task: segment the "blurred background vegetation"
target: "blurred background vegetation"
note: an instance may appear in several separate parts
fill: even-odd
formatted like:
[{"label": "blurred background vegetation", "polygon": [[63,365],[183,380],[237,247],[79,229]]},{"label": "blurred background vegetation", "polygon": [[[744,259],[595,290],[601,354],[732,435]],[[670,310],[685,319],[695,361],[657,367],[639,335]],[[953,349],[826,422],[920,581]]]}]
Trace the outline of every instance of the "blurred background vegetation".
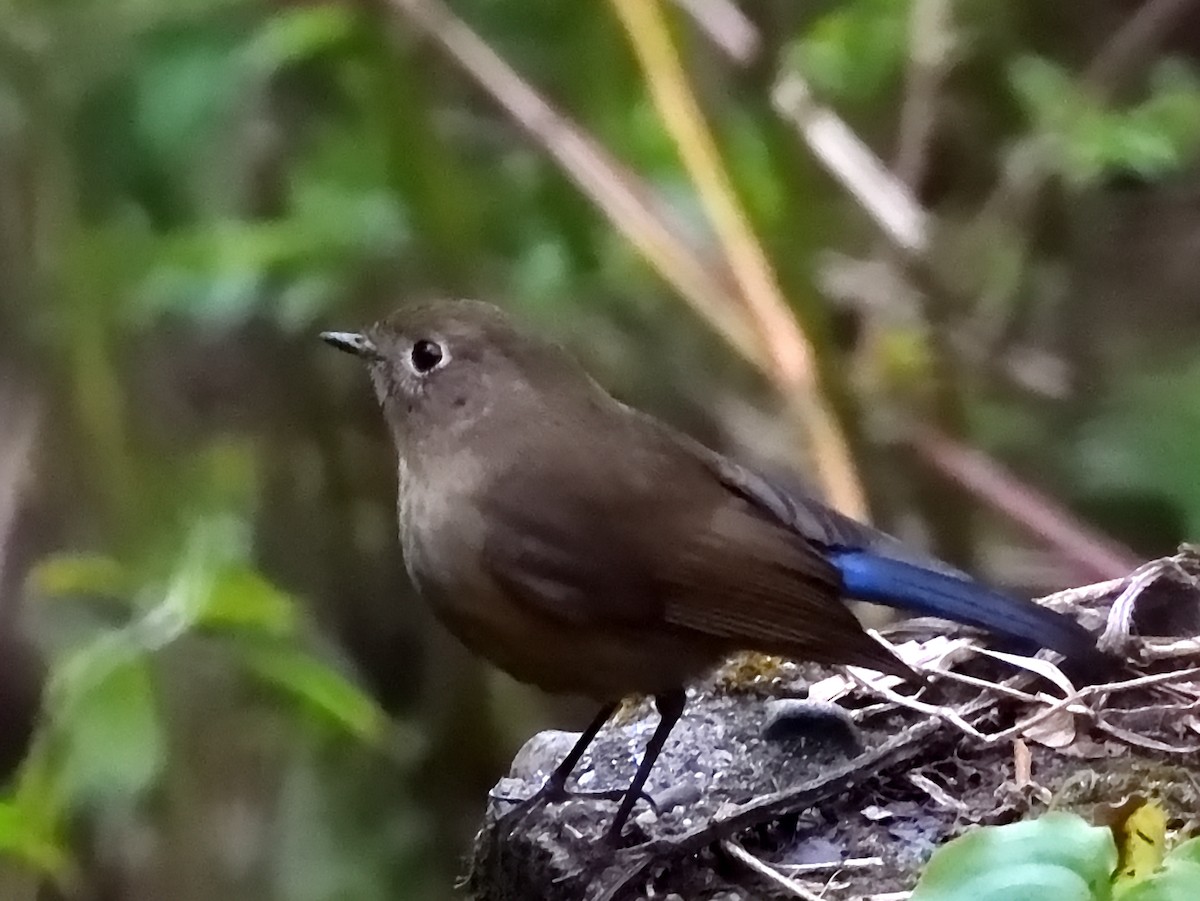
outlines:
[{"label": "blurred background vegetation", "polygon": [[375,900],[446,897],[486,792],[524,738],[547,723],[572,724],[585,711],[540,697],[477,664],[432,625],[405,583],[393,523],[394,464],[363,373],[313,338],[320,327],[357,327],[409,298],[441,293],[489,297],[572,348],[606,386],[714,444],[818,490],[910,539],[1022,591],[1106,579],[1200,531],[1200,68],[1200,4],[1179,0],[901,0],[455,1],[450,9],[425,0],[8,0],[0,5],[0,780],[0,898]]}]

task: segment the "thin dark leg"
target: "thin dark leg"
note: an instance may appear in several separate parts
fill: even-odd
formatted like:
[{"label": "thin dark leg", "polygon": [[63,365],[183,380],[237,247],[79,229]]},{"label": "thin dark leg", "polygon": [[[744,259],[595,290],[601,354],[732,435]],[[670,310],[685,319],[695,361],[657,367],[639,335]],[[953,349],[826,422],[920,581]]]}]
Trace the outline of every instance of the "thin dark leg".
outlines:
[{"label": "thin dark leg", "polygon": [[[499,818],[496,825],[498,834],[506,837],[516,825],[535,810],[542,808],[546,804],[564,800],[568,797],[590,795],[584,792],[568,792],[565,787],[567,780],[594,739],[618,706],[615,701],[604,705],[585,729],[569,752],[554,770],[540,789],[531,796],[520,801],[517,806]],[[593,793],[597,796],[610,800],[616,800],[616,793]],[[497,799],[514,800],[492,795]]]},{"label": "thin dark leg", "polygon": [[[619,789],[594,791],[566,790],[566,782],[588,748],[618,706],[615,701],[604,706],[581,734],[571,750],[555,769],[540,789],[531,796],[522,800],[521,804],[524,808],[561,801],[571,798],[585,798],[597,800],[623,800],[627,792]],[[492,794],[493,799],[513,801],[518,799]],[[644,797],[652,808],[656,809],[652,799]]]},{"label": "thin dark leg", "polygon": [[539,794],[546,796],[547,800],[555,800],[566,796],[565,786],[568,778],[590,745],[617,707],[617,703],[613,702],[605,705],[584,730],[571,750],[554,770]]},{"label": "thin dark leg", "polygon": [[[490,796],[496,800],[516,802],[517,806],[500,817],[497,828],[506,834],[521,819],[546,804],[562,801],[570,798],[621,801],[623,808],[631,808],[638,799],[645,799],[652,809],[657,810],[652,799],[642,793],[639,784],[627,790],[570,791],[566,789],[566,782],[588,748],[618,706],[615,701],[602,708],[581,734],[576,743],[539,790],[527,798],[517,799],[495,794]],[[663,708],[661,699],[655,698],[661,715]],[[623,815],[626,819],[630,813],[627,809]],[[647,752],[655,741],[653,737]]]},{"label": "thin dark leg", "polygon": [[606,836],[606,841],[611,845],[619,845],[624,826],[628,819],[637,800],[643,796],[643,788],[651,769],[659,756],[669,734],[683,712],[686,701],[686,695],[683,689],[655,696],[655,703],[660,715],[660,722],[647,745],[643,760],[639,767],[629,788],[626,792]]}]

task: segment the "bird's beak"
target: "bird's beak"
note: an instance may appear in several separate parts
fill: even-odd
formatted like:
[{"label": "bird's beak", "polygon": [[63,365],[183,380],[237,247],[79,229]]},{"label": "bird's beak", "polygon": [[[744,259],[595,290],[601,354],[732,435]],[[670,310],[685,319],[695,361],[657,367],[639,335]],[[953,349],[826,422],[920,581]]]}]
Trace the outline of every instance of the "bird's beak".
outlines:
[{"label": "bird's beak", "polygon": [[381,355],[373,342],[361,333],[326,331],[320,334],[321,339],[330,345],[342,351],[356,355],[369,360],[379,359]]}]

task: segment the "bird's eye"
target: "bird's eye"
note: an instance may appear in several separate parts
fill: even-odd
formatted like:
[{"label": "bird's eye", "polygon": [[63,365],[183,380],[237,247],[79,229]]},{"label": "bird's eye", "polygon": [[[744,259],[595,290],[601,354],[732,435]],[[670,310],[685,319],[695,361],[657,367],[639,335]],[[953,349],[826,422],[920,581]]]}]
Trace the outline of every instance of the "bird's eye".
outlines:
[{"label": "bird's eye", "polygon": [[437,342],[425,339],[417,341],[413,346],[411,352],[411,359],[414,370],[420,374],[425,374],[436,368],[444,360],[444,353],[442,348]]}]

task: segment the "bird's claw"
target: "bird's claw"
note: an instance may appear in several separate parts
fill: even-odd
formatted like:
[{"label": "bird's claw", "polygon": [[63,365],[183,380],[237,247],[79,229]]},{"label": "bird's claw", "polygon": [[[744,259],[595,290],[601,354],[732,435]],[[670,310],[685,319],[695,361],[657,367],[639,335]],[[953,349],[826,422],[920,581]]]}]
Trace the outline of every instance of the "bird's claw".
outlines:
[{"label": "bird's claw", "polygon": [[[518,813],[525,814],[543,805],[577,799],[584,800],[620,802],[627,794],[627,789],[597,790],[587,790],[569,789],[551,778],[537,792],[525,797],[515,797],[510,795],[491,793],[490,798],[494,801],[500,801],[515,805],[514,809],[506,812],[503,816],[504,820]],[[638,791],[638,799],[645,802],[656,815],[661,815],[661,811],[654,798],[644,791]]]}]

